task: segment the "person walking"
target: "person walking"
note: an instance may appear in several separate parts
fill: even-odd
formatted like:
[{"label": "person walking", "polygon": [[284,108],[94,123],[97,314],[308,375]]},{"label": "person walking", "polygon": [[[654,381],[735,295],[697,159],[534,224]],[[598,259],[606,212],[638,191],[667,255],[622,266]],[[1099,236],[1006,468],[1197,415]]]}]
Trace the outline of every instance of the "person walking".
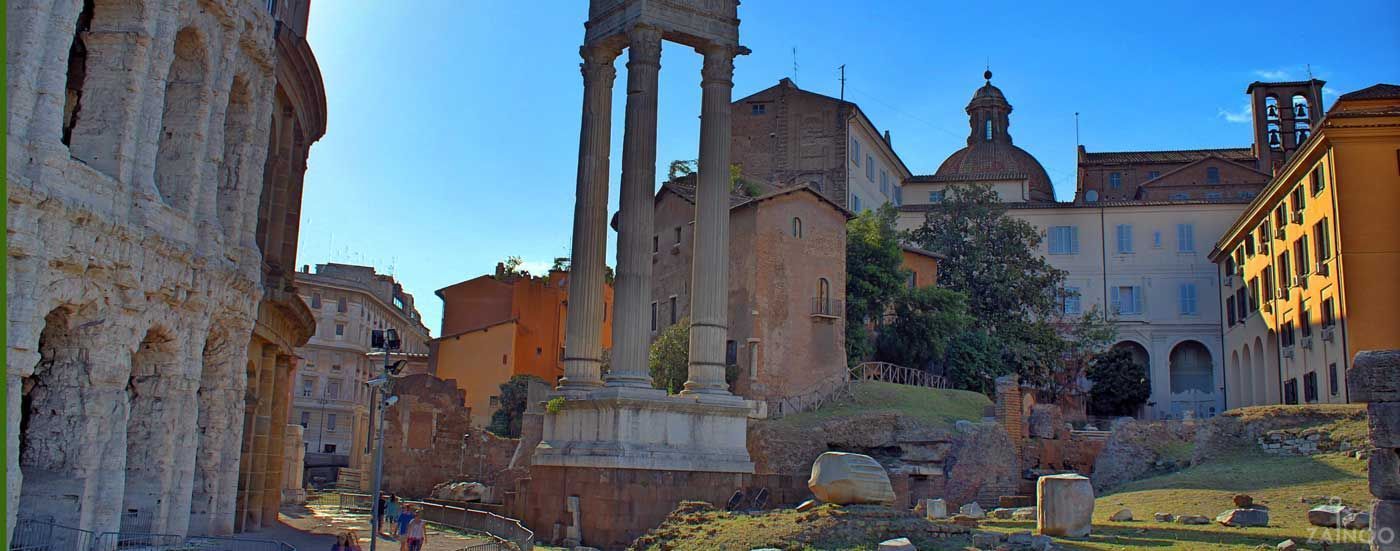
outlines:
[{"label": "person walking", "polygon": [[362,551],[362,547],[360,546],[358,536],[356,532],[351,530],[344,533],[345,541],[343,547],[344,551]]},{"label": "person walking", "polygon": [[[398,533],[396,524],[402,509],[401,505],[395,495],[389,494],[387,501],[387,507],[384,513],[384,517],[381,523],[381,530],[388,535],[392,536]],[[384,530],[386,524],[388,529]]]},{"label": "person walking", "polygon": [[414,516],[407,526],[405,537],[407,547],[406,551],[420,551],[426,542],[426,521],[420,516]]},{"label": "person walking", "polygon": [[408,540],[407,535],[409,526],[417,516],[415,507],[406,503],[402,508],[397,520],[397,533],[400,543],[400,551],[408,551]]}]

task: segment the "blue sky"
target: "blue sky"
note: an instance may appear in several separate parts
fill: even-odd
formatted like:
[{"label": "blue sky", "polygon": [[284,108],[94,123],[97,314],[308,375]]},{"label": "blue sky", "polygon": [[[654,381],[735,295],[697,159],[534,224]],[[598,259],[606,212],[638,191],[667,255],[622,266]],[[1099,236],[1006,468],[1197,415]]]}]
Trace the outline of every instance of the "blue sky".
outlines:
[{"label": "blue sky", "polygon": [[[1400,83],[1400,2],[1276,3],[1268,10],[1243,2],[1069,4],[1060,2],[1038,7],[1009,2],[747,0],[740,6],[741,42],[754,52],[736,61],[735,100],[791,76],[804,89],[838,95],[837,66],[847,65],[846,98],[858,103],[882,130],[890,129],[896,150],[914,173],[932,173],[946,156],[964,145],[968,129],[964,108],[989,60],[994,79],[1013,105],[1010,135],[1044,164],[1061,199],[1073,196],[1075,168],[1074,112],[1079,112],[1081,140],[1090,151],[1248,146],[1251,138],[1244,89],[1253,80],[1306,79],[1307,69],[1328,82],[1325,99],[1379,82]],[[392,2],[318,0],[313,3],[308,37],[322,70],[328,98],[328,133],[311,150],[305,181],[299,263],[364,263],[394,274],[416,298],[427,326],[438,335],[442,307],[433,290],[492,271],[495,263],[513,254],[538,271],[569,250],[582,86],[578,66],[587,3],[581,0]],[[697,157],[700,55],[669,42],[663,50],[659,103],[658,174],[670,160]],[[626,72],[624,59],[617,62],[610,203],[616,209]]]}]

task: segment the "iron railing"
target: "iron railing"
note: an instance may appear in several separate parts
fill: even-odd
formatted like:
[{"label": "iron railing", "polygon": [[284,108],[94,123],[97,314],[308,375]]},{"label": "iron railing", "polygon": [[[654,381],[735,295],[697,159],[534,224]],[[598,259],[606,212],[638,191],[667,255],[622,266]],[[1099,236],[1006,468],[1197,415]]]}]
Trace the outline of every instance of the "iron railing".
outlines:
[{"label": "iron railing", "polygon": [[844,309],[842,301],[828,297],[814,297],[812,300],[812,308],[811,315],[817,316],[840,317],[844,315]]},{"label": "iron railing", "polygon": [[933,388],[946,388],[946,382],[943,377],[921,370],[884,362],[864,362],[851,369],[852,381],[875,381]]},{"label": "iron railing", "polygon": [[295,547],[280,541],[216,536],[184,536],[169,534],[126,532],[108,532],[97,534],[91,531],[61,525],[45,520],[22,519],[17,522],[10,544],[10,551],[239,551],[296,551]]},{"label": "iron railing", "polygon": [[18,519],[10,539],[9,551],[89,551],[93,544],[95,536],[93,532],[65,526],[42,520],[26,519]]},{"label": "iron railing", "polygon": [[[450,528],[483,535],[493,538],[493,542],[486,542],[467,547],[474,550],[505,549],[528,551],[533,549],[533,532],[523,526],[519,521],[485,511],[421,501],[403,501],[402,505],[412,505],[416,507],[425,521]],[[371,495],[354,493],[338,493],[339,499],[338,505],[342,511],[370,512],[375,504]]]},{"label": "iron railing", "polygon": [[810,390],[798,393],[792,396],[767,401],[767,419],[777,419],[790,415],[818,409],[832,403],[845,399],[852,398],[849,378],[844,377],[840,379],[823,383]]}]

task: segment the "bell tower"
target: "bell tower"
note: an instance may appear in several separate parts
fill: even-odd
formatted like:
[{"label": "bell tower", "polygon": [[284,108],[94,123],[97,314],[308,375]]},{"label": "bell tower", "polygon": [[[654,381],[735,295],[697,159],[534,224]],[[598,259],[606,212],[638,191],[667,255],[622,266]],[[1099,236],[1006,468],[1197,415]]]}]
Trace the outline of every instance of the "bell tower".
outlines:
[{"label": "bell tower", "polygon": [[1322,115],[1321,91],[1326,82],[1316,79],[1306,81],[1267,83],[1257,81],[1249,85],[1246,91],[1251,97],[1254,128],[1254,152],[1259,161],[1259,170],[1274,173],[1284,164],[1294,151],[1306,141]]}]

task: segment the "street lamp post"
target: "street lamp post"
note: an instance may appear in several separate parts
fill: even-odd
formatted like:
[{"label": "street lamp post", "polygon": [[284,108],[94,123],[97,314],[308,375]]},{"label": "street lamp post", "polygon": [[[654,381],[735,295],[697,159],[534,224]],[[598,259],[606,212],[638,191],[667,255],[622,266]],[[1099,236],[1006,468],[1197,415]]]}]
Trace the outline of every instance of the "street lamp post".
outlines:
[{"label": "street lamp post", "polygon": [[389,394],[390,377],[402,368],[402,364],[396,364],[391,361],[391,351],[399,349],[400,341],[395,329],[373,331],[371,337],[371,347],[383,349],[385,355],[382,376],[368,382],[379,399],[377,403],[378,409],[377,416],[378,425],[375,440],[374,473],[373,482],[370,551],[376,551],[383,513],[380,509],[380,496],[382,489],[382,479],[384,444],[384,416],[386,408],[397,402],[397,397]]}]

